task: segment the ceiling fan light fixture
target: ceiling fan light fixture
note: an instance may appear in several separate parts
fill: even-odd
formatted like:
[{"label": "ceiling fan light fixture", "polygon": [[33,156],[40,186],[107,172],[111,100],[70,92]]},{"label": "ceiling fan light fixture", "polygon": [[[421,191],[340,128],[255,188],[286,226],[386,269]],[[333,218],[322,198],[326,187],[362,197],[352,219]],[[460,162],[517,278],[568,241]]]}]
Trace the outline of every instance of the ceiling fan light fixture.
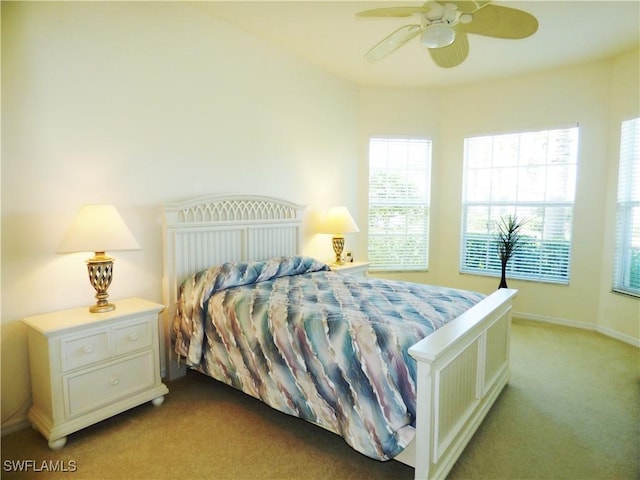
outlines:
[{"label": "ceiling fan light fixture", "polygon": [[429,48],[441,48],[452,44],[455,39],[455,32],[450,26],[442,24],[432,24],[427,26],[421,36],[421,42],[424,47]]}]

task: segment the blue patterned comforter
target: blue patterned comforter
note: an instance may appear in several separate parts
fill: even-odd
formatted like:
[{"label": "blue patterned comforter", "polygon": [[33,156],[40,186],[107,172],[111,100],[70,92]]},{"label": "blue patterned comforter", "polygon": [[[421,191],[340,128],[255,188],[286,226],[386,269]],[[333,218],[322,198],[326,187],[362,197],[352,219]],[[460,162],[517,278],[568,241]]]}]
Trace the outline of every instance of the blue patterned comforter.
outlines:
[{"label": "blue patterned comforter", "polygon": [[408,355],[408,348],[482,299],[481,294],[447,288],[339,274],[330,271],[327,265],[307,257],[288,257],[248,263],[229,263],[209,268],[187,279],[181,287],[178,309],[173,328],[174,351],[191,367],[241,390],[285,413],[305,419],[340,435],[356,450],[372,458],[386,460],[395,457],[413,439],[415,422],[416,362]]}]

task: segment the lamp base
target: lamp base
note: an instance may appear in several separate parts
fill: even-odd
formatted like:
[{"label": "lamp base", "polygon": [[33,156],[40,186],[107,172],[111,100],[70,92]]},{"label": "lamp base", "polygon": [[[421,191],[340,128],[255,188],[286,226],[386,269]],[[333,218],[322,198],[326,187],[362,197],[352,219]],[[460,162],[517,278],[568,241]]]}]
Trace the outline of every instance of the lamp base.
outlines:
[{"label": "lamp base", "polygon": [[339,235],[335,235],[332,239],[332,244],[334,252],[336,256],[335,264],[340,265],[344,265],[344,260],[342,259],[342,255],[344,247],[345,241],[344,236]]},{"label": "lamp base", "polygon": [[95,305],[93,305],[89,307],[89,311],[92,313],[103,313],[115,310],[115,304],[107,303],[103,305],[99,305],[98,303]]},{"label": "lamp base", "polygon": [[115,305],[108,302],[108,289],[112,281],[113,263],[114,259],[105,255],[105,252],[95,252],[95,256],[87,260],[87,265],[90,281],[96,292],[95,298],[97,299],[97,303],[89,308],[90,313],[103,313],[115,310]]}]

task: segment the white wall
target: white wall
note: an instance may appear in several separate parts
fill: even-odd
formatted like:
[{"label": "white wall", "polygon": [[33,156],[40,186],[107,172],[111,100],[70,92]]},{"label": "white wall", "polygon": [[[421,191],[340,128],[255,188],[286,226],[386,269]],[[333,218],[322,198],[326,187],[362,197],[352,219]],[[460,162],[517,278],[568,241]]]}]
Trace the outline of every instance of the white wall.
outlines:
[{"label": "white wall", "polygon": [[[271,195],[307,205],[310,219],[333,204],[346,204],[357,214],[357,88],[273,48],[191,6],[173,2],[59,2],[2,3],[2,427],[24,419],[29,400],[28,350],[21,317],[95,302],[84,262],[88,254],[56,255],[55,250],[79,207],[86,203],[110,203],[116,205],[142,246],[142,251],[114,252],[116,263],[110,297],[116,299],[135,295],[161,302],[162,250],[160,204],[202,194],[235,192]],[[306,252],[329,260],[333,255],[328,238],[308,231],[305,236]]]},{"label": "white wall", "polygon": [[459,246],[461,215],[463,140],[469,135],[546,128],[580,124],[579,163],[574,218],[571,276],[569,286],[511,280],[508,285],[521,290],[513,308],[522,316],[575,325],[598,330],[636,344],[640,343],[640,303],[638,299],[611,293],[611,265],[613,253],[613,223],[615,219],[615,184],[619,151],[618,146],[620,121],[639,115],[638,86],[638,51],[616,59],[563,68],[531,75],[440,90],[429,94],[391,89],[361,89],[360,114],[361,148],[365,150],[369,136],[382,133],[414,135],[418,132],[434,140],[430,267],[427,273],[389,274],[385,276],[478,290],[488,293],[497,287],[498,278],[459,274]]}]

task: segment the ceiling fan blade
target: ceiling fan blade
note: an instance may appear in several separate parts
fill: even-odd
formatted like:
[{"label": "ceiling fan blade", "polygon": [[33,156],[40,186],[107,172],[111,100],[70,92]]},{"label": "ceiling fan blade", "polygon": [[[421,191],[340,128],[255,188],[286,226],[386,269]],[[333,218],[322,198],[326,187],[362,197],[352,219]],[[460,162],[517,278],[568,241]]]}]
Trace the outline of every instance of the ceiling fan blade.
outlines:
[{"label": "ceiling fan blade", "polygon": [[435,48],[430,48],[429,51],[432,60],[438,65],[445,68],[450,68],[459,65],[467,58],[469,51],[469,47],[468,38],[466,32],[461,28],[461,24],[457,24],[454,28],[455,32],[455,41],[450,45],[445,47]]},{"label": "ceiling fan blade", "polygon": [[419,13],[424,13],[430,10],[427,5],[420,7],[393,7],[381,8],[363,11],[356,14],[357,16],[368,17],[408,17],[414,14]]},{"label": "ceiling fan blade", "polygon": [[372,62],[380,59],[394,51],[418,35],[423,31],[423,27],[419,25],[406,25],[399,28],[370,49],[364,56],[365,60]]},{"label": "ceiling fan blade", "polygon": [[507,39],[518,39],[525,38],[535,33],[538,28],[538,21],[534,16],[524,11],[508,7],[492,5],[488,5],[483,8],[473,13],[471,22],[463,24],[464,30],[468,33]]},{"label": "ceiling fan blade", "polygon": [[458,11],[462,13],[472,13],[490,3],[490,0],[480,0],[476,1],[470,0],[461,0],[457,1],[453,0],[444,0],[435,2],[443,6],[447,4],[452,4],[456,6]]}]

